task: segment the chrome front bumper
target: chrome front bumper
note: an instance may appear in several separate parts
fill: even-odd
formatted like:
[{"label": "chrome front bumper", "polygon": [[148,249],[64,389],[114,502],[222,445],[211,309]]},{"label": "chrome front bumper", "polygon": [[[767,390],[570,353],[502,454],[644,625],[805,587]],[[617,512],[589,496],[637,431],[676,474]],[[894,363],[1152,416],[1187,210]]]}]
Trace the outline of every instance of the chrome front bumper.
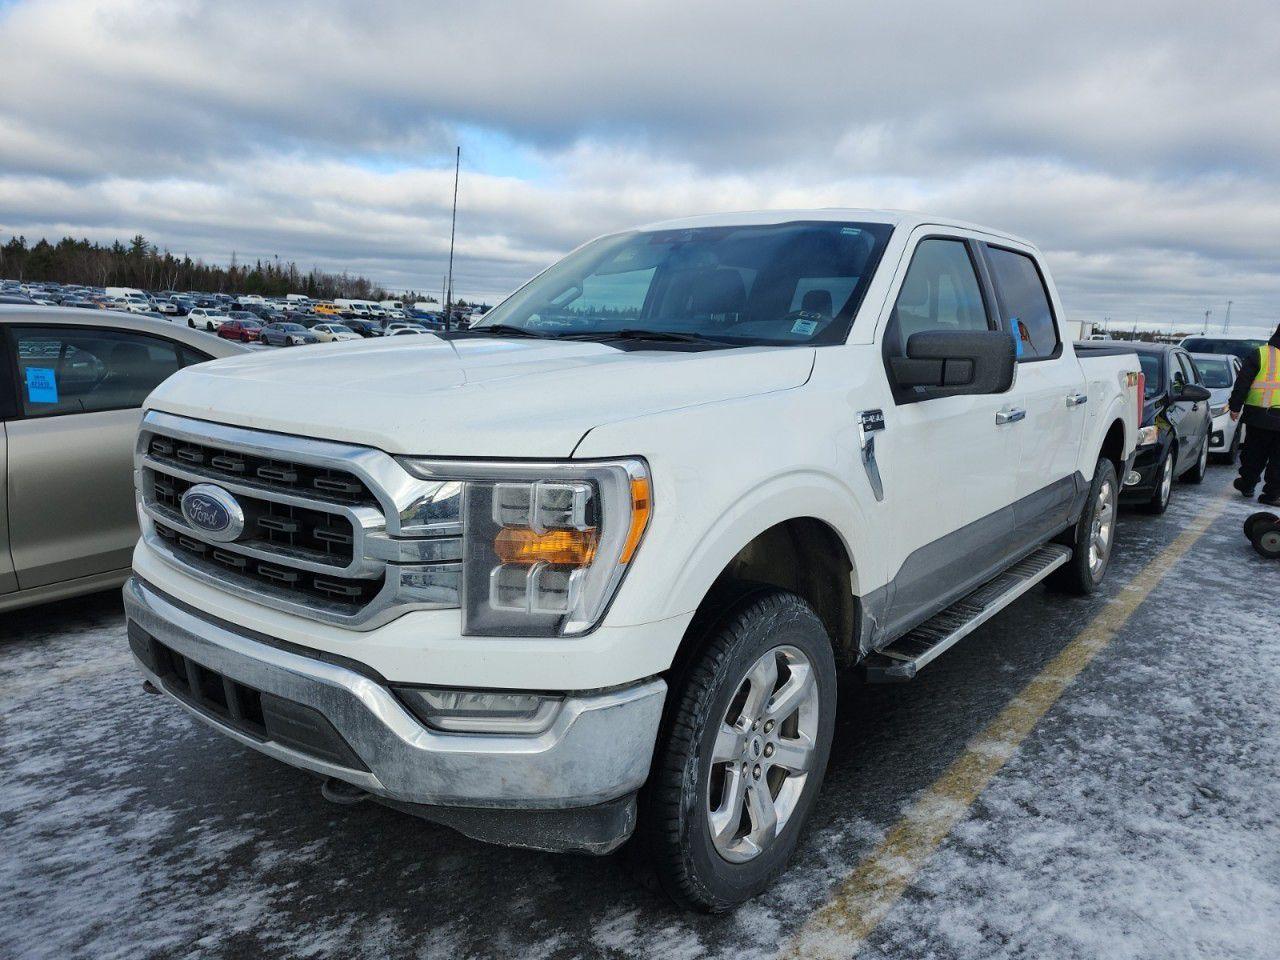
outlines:
[{"label": "chrome front bumper", "polygon": [[[123,590],[131,644],[140,666],[152,683],[210,725],[247,746],[292,765],[352,784],[377,797],[404,804],[480,808],[559,810],[597,805],[633,794],[648,776],[666,689],[665,682],[657,678],[624,688],[566,696],[551,727],[541,734],[527,736],[445,733],[429,729],[405,708],[380,677],[356,663],[301,650],[208,617],[133,576]],[[291,746],[261,729],[256,735],[185,694],[189,687],[166,678],[153,655],[155,642],[210,671],[265,696],[284,717]],[[297,748],[299,725],[325,728],[338,749],[311,751]]]}]

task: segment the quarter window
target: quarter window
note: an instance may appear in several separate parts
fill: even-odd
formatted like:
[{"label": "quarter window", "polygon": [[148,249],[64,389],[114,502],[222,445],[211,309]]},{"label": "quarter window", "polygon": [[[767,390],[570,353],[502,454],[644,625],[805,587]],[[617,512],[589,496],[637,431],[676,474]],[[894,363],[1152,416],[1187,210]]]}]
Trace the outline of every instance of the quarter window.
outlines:
[{"label": "quarter window", "polygon": [[1049,357],[1057,353],[1060,343],[1050,302],[1042,277],[1033,259],[1027,255],[1005,249],[987,246],[987,256],[996,290],[1002,322],[1015,338],[1019,360],[1030,360]]},{"label": "quarter window", "polygon": [[158,384],[194,357],[183,356],[171,341],[125,331],[92,329],[11,327],[10,342],[15,355],[19,401],[24,416],[39,417],[140,407],[144,399]]},{"label": "quarter window", "polygon": [[965,242],[957,239],[928,238],[918,244],[898,295],[886,334],[886,352],[891,356],[905,356],[907,341],[913,333],[934,330],[962,330],[985,331],[989,329],[987,315],[976,274]]}]

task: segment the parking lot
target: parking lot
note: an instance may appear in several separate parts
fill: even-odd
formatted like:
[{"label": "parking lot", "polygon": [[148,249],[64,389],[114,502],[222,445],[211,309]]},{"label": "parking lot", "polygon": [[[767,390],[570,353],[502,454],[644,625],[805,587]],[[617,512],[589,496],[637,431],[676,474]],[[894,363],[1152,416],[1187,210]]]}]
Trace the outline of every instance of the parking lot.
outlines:
[{"label": "parking lot", "polygon": [[0,916],[0,957],[770,957],[780,954],[880,957],[1274,957],[1280,938],[1280,617],[1280,567],[1255,555],[1241,534],[1241,521],[1257,507],[1230,493],[1230,470],[1216,466],[1203,486],[1180,485],[1167,515],[1124,514],[1111,575],[1098,596],[1041,603],[1038,587],[907,685],[865,687],[850,679],[843,685],[838,737],[818,809],[793,864],[770,892],[723,917],[683,915],[630,879],[624,854],[600,859],[548,855],[487,846],[369,802],[344,809],[322,800],[317,782],[210,731],[165,699],[145,695],[128,653],[117,595],[99,595],[0,617]]}]

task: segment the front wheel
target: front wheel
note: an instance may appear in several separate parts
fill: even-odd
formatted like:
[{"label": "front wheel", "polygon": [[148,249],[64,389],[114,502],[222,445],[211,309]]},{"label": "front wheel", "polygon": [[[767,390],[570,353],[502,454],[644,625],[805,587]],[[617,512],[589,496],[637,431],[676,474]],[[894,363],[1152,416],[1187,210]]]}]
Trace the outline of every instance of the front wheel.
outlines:
[{"label": "front wheel", "polygon": [[756,596],[712,633],[676,687],[650,782],[643,791],[636,852],[651,866],[665,892],[680,905],[707,912],[724,911],[760,893],[784,869],[820,789],[830,750],[836,705],[835,663],[830,638],[814,610],[795,594],[776,592]]},{"label": "front wheel", "polygon": [[1167,510],[1171,497],[1177,451],[1175,446],[1171,445],[1164,458],[1158,470],[1156,487],[1146,505],[1147,511],[1153,514],[1162,514]]},{"label": "front wheel", "polygon": [[1118,496],[1118,480],[1114,464],[1108,458],[1100,458],[1097,464],[1086,502],[1080,517],[1065,542],[1073,551],[1071,559],[1052,574],[1053,585],[1068,592],[1083,595],[1091,594],[1101,583],[1107,571],[1114,541]]}]

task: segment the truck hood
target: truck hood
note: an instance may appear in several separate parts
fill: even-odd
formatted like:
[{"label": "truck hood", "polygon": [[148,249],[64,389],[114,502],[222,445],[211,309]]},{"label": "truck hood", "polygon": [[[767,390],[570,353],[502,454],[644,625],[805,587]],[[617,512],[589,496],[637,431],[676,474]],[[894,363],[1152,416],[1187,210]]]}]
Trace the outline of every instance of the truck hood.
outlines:
[{"label": "truck hood", "polygon": [[487,338],[445,340],[431,335],[260,351],[186,368],[160,385],[147,400],[146,408],[220,423],[370,446],[395,454],[461,457],[568,457],[589,429],[608,423],[681,408],[798,387],[809,378],[815,351],[801,347],[758,347],[703,351],[623,351],[604,344]]}]

